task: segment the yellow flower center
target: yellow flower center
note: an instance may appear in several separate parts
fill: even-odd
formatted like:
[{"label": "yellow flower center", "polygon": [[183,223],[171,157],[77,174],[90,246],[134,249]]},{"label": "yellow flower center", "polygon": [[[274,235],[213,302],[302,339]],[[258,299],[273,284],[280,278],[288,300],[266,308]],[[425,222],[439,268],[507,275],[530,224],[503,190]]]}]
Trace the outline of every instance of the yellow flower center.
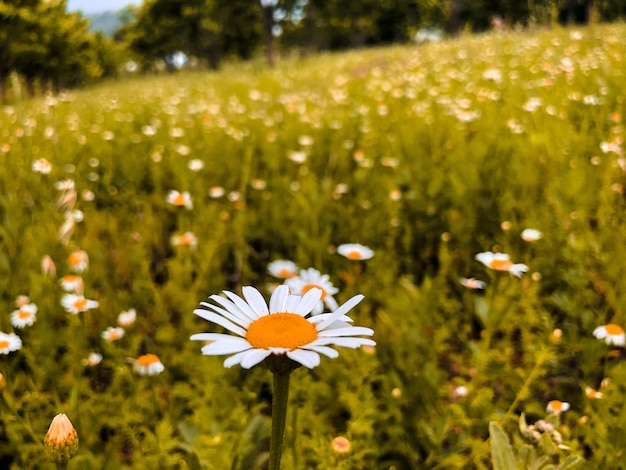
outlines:
[{"label": "yellow flower center", "polygon": [[141,356],[137,358],[137,363],[141,366],[147,367],[160,361],[157,355],[153,354],[147,354]]},{"label": "yellow flower center", "polygon": [[264,349],[273,348],[284,348],[293,350],[310,343],[317,339],[317,331],[314,325],[298,314],[283,312],[285,313],[275,313],[264,316],[256,320],[249,325],[246,338],[252,347]]},{"label": "yellow flower center", "polygon": [[321,294],[320,300],[324,300],[327,296],[327,292],[321,286],[314,284],[307,284],[302,287],[301,292],[302,295],[306,294],[309,291],[314,288],[316,288],[322,291],[322,296]]},{"label": "yellow flower center", "polygon": [[180,206],[185,204],[185,198],[183,194],[182,193],[177,195],[176,195],[172,202],[173,202],[174,205]]},{"label": "yellow flower center", "polygon": [[79,299],[74,302],[74,307],[78,310],[83,310],[86,308],[87,304],[87,300],[83,298],[84,299]]},{"label": "yellow flower center", "polygon": [[0,350],[3,350],[9,348],[10,343],[8,341],[4,340],[2,341],[0,341]]},{"label": "yellow flower center", "polygon": [[277,273],[277,277],[282,278],[288,279],[289,278],[295,277],[295,273],[289,269],[285,268],[281,268]]},{"label": "yellow flower center", "polygon": [[358,251],[351,251],[346,254],[346,258],[353,260],[361,260],[362,258],[362,254]]},{"label": "yellow flower center", "polygon": [[625,332],[624,331],[619,325],[613,324],[609,324],[605,326],[606,333],[611,336],[616,336],[621,335]]},{"label": "yellow flower center", "polygon": [[550,408],[554,411],[561,411],[563,406],[563,404],[561,401],[557,400],[552,400],[554,401],[550,401]]},{"label": "yellow flower center", "polygon": [[83,256],[81,252],[76,252],[69,255],[68,262],[71,266],[75,266],[83,262]]},{"label": "yellow flower center", "polygon": [[493,259],[490,264],[490,267],[495,270],[505,271],[510,269],[513,264],[510,260],[506,259]]},{"label": "yellow flower center", "polygon": [[24,310],[20,310],[18,313],[18,317],[21,319],[27,319],[31,317],[31,313],[28,311]]}]

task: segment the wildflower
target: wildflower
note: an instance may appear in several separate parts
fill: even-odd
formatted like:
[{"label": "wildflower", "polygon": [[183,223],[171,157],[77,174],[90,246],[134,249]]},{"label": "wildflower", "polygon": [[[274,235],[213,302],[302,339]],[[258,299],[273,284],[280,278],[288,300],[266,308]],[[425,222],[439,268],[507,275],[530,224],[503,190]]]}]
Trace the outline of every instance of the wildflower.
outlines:
[{"label": "wildflower", "polygon": [[83,281],[81,277],[77,275],[69,274],[71,275],[66,275],[61,278],[60,282],[62,287],[64,291],[69,292],[73,292],[78,294],[82,294],[83,290]]},{"label": "wildflower", "polygon": [[71,294],[66,294],[61,298],[61,303],[68,313],[77,314],[83,312],[99,307],[99,303],[98,301],[86,299],[83,295]]},{"label": "wildflower", "polygon": [[188,162],[188,168],[196,173],[204,168],[204,163],[202,160],[198,159],[193,159]]},{"label": "wildflower", "polygon": [[223,187],[219,186],[212,186],[209,190],[209,196],[214,199],[222,197],[225,193],[225,189]]},{"label": "wildflower", "polygon": [[168,203],[178,207],[184,207],[189,210],[193,208],[193,206],[189,192],[185,192],[181,193],[181,192],[175,190],[171,190],[167,196],[167,201]]},{"label": "wildflower", "polygon": [[334,438],[331,443],[333,450],[339,454],[347,454],[351,449],[351,445],[350,441],[346,438],[342,436],[337,436],[339,437]]},{"label": "wildflower", "polygon": [[56,277],[56,267],[53,260],[52,259],[49,255],[46,255],[42,258],[41,263],[41,267],[42,273],[44,276],[51,277]]},{"label": "wildflower", "polygon": [[302,296],[290,295],[288,286],[282,285],[275,289],[270,298],[269,309],[259,290],[250,286],[243,287],[243,298],[229,291],[223,291],[228,298],[216,295],[209,297],[220,306],[204,302],[200,304],[206,308],[196,309],[194,313],[204,319],[222,326],[236,335],[213,333],[202,333],[191,336],[190,340],[213,341],[202,348],[202,353],[206,355],[218,355],[236,353],[225,360],[224,367],[230,367],[239,363],[245,370],[253,367],[272,355],[285,355],[292,360],[311,369],[320,364],[320,353],[334,359],[339,353],[328,346],[332,345],[354,348],[365,345],[375,346],[375,342],[370,339],[355,337],[359,335],[371,336],[374,332],[370,328],[352,326],[348,323],[352,320],[345,314],[363,299],[362,295],[355,296],[342,305],[333,313],[314,316],[306,318],[321,299],[322,291],[317,288],[311,289]]},{"label": "wildflower", "polygon": [[134,370],[140,375],[146,375],[150,376],[157,375],[164,371],[164,366],[161,362],[158,356],[154,354],[147,354],[140,356],[134,361],[133,366]]},{"label": "wildflower", "polygon": [[608,345],[624,346],[626,342],[626,336],[624,330],[621,326],[614,324],[608,324],[597,327],[593,332],[594,336],[599,339],[604,339],[605,343]]},{"label": "wildflower", "polygon": [[601,399],[603,396],[602,392],[593,389],[589,387],[585,387],[585,393],[588,399]]},{"label": "wildflower", "polygon": [[0,354],[4,354],[6,355],[11,352],[19,350],[22,346],[22,342],[20,338],[16,334],[12,333],[7,334],[7,333],[0,332]]},{"label": "wildflower", "polygon": [[125,334],[125,330],[120,327],[107,327],[107,329],[101,333],[101,337],[107,341],[112,342],[121,339]]},{"label": "wildflower", "polygon": [[118,320],[117,318],[118,325],[124,327],[132,325],[136,320],[136,310],[133,308],[130,309],[126,311],[122,311],[118,316]]},{"label": "wildflower", "polygon": [[351,260],[366,260],[372,258],[375,252],[368,247],[363,245],[354,243],[348,244],[342,244],[337,247],[337,253]]},{"label": "wildflower", "polygon": [[476,255],[475,258],[486,266],[497,271],[506,271],[517,277],[519,277],[528,270],[528,266],[524,264],[514,264],[509,260],[509,255],[502,253],[483,252]]},{"label": "wildflower", "polygon": [[170,240],[171,246],[186,246],[197,247],[197,238],[193,232],[188,231],[181,235],[173,235]]},{"label": "wildflower", "polygon": [[298,268],[293,261],[285,260],[275,260],[268,265],[268,272],[273,276],[282,279],[286,279],[291,278],[297,276]]},{"label": "wildflower", "polygon": [[560,342],[562,338],[563,332],[561,329],[557,328],[555,329],[554,329],[550,335],[550,340],[554,343],[558,343]]},{"label": "wildflower", "polygon": [[26,326],[32,326],[36,320],[36,313],[38,309],[35,304],[30,303],[22,306],[17,310],[13,311],[11,314],[11,324],[16,328],[23,328]]},{"label": "wildflower", "polygon": [[88,255],[85,251],[81,250],[76,250],[70,254],[67,261],[69,266],[71,270],[75,272],[80,273],[84,272],[88,268],[89,260]]},{"label": "wildflower", "polygon": [[30,299],[28,296],[24,295],[21,295],[16,298],[16,306],[21,308],[22,307],[30,303]]},{"label": "wildflower", "polygon": [[46,159],[45,158],[41,158],[36,160],[32,163],[32,171],[36,173],[45,174],[50,174],[52,167],[51,163]]},{"label": "wildflower", "polygon": [[82,361],[83,364],[88,366],[93,367],[101,363],[103,356],[100,354],[95,352],[91,352],[87,358]]},{"label": "wildflower", "polygon": [[538,240],[542,238],[543,236],[542,232],[539,232],[541,231],[534,229],[528,228],[524,230],[523,230],[521,234],[521,237],[524,241],[529,242],[533,242]]},{"label": "wildflower", "polygon": [[467,288],[472,289],[479,289],[481,290],[486,288],[486,284],[484,281],[478,280],[474,278],[461,278],[460,281],[461,285],[462,285]]},{"label": "wildflower", "polygon": [[332,312],[336,310],[338,306],[336,300],[331,296],[338,292],[338,289],[332,285],[327,274],[322,275],[320,272],[313,268],[300,271],[300,275],[286,280],[285,284],[290,288],[291,292],[297,295],[303,295],[313,288],[319,289],[322,293],[318,303],[313,308],[313,314],[319,314],[323,312],[325,304]]},{"label": "wildflower", "polygon": [[567,411],[570,407],[570,404],[567,402],[563,402],[559,400],[553,400],[548,403],[548,404],[546,409],[548,413],[553,413],[557,415],[559,415],[563,412]]},{"label": "wildflower", "polygon": [[78,449],[78,436],[76,430],[67,416],[61,413],[56,416],[52,421],[48,430],[45,436],[44,442],[46,455],[52,460],[56,462],[62,462],[66,464],[76,453]]}]

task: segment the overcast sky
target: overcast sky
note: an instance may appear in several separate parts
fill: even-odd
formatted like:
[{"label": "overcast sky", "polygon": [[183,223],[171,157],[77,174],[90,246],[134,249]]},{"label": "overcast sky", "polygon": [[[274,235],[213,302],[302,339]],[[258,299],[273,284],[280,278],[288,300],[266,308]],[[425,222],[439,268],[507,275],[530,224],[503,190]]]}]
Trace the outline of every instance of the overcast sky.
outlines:
[{"label": "overcast sky", "polygon": [[138,5],[142,3],[142,0],[67,0],[67,7],[68,11],[80,10],[85,14],[101,13],[107,11],[115,11],[123,8],[129,4]]}]

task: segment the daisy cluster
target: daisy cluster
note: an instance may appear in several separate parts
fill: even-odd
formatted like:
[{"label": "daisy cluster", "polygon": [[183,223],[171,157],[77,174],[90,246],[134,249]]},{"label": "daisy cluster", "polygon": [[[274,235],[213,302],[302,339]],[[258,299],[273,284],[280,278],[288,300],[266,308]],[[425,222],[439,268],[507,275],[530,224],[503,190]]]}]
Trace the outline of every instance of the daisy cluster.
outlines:
[{"label": "daisy cluster", "polygon": [[[251,286],[243,286],[243,298],[229,291],[224,291],[225,297],[213,295],[209,298],[215,303],[201,302],[202,308],[194,310],[195,315],[224,328],[235,335],[219,333],[202,333],[191,336],[191,340],[199,340],[207,343],[201,350],[206,355],[235,354],[225,360],[224,367],[230,367],[237,364],[248,370],[272,355],[286,356],[297,364],[312,368],[320,364],[320,354],[335,359],[339,353],[329,346],[340,346],[352,348],[376,345],[373,340],[358,337],[359,335],[370,336],[375,332],[369,328],[351,326],[353,320],[345,315],[363,299],[362,295],[356,295],[340,306],[333,297],[339,290],[329,281],[329,276],[313,268],[299,270],[296,264],[289,260],[276,260],[269,264],[268,272],[274,276],[284,280],[284,284],[274,288],[268,305],[259,291]],[[359,244],[345,244],[337,247],[337,252],[351,260],[366,260],[374,256],[373,249]]]}]

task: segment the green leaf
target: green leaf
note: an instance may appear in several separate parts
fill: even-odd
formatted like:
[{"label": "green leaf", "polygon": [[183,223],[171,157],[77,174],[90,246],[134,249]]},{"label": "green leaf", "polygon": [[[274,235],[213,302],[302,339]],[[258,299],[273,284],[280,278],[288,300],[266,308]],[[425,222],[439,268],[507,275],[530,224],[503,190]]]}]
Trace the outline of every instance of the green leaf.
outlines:
[{"label": "green leaf", "polygon": [[557,468],[557,470],[561,470],[573,468],[580,464],[583,460],[581,456],[575,455],[569,455]]},{"label": "green leaf", "polygon": [[516,470],[517,467],[514,454],[507,435],[498,423],[491,421],[489,425],[489,430],[491,442],[492,460],[494,470]]}]

